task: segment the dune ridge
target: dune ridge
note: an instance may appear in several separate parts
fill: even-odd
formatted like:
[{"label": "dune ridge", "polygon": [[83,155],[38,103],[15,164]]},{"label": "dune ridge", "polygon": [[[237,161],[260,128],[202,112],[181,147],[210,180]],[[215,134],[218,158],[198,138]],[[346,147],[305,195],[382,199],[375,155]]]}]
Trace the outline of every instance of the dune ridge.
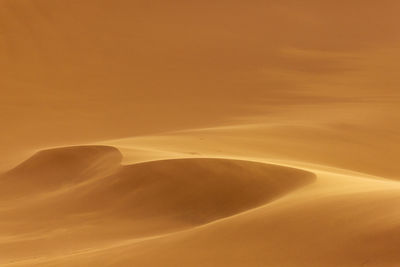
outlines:
[{"label": "dune ridge", "polygon": [[[291,166],[288,161],[284,166],[248,160],[230,158],[212,157],[206,146],[199,156],[180,152],[184,147],[175,146],[177,150],[163,153],[168,158],[121,164],[121,154],[117,148],[105,145],[116,141],[110,141],[101,146],[82,146],[58,148],[39,152],[9,172],[13,173],[24,169],[25,174],[37,174],[55,166],[60,171],[70,171],[66,166],[80,166],[75,168],[92,175],[82,176],[58,190],[46,186],[29,197],[0,212],[0,264],[6,266],[155,266],[162,260],[164,266],[175,266],[179,264],[194,266],[256,266],[260,264],[271,266],[373,266],[395,267],[400,258],[394,248],[398,247],[400,218],[396,203],[400,203],[400,183],[343,170],[339,173],[307,167]],[[124,150],[128,163],[130,157],[129,148],[137,152],[134,140],[117,141]],[[158,141],[147,144],[150,151],[159,146]],[[168,144],[177,137],[171,136]],[[11,202],[0,200],[0,204]],[[6,173],[0,179],[8,178]],[[143,150],[143,140],[139,139]],[[85,172],[88,166],[91,172]],[[99,161],[103,164],[93,164]]]},{"label": "dune ridge", "polygon": [[[28,159],[17,166],[1,175],[0,182],[0,198],[13,197],[25,197],[28,195],[46,191],[50,191],[82,182],[101,173],[103,175],[114,170],[121,163],[122,155],[118,150],[109,146],[78,146],[74,147],[68,147],[60,149],[49,149],[40,151],[36,153]],[[13,187],[18,190],[9,190]]]},{"label": "dune ridge", "polygon": [[[218,144],[222,154],[215,154],[214,139],[203,140],[203,148],[198,147],[195,133],[184,133],[189,137],[193,134],[194,140],[170,135],[133,139],[104,141],[102,145],[56,148],[40,152],[1,176],[0,180],[18,182],[18,172],[23,173],[22,182],[30,178],[41,179],[40,173],[48,174],[44,181],[50,179],[53,171],[65,172],[67,183],[57,179],[56,187],[43,184],[43,189],[35,191],[16,202],[0,200],[0,265],[9,266],[122,266],[130,265],[155,266],[160,260],[153,255],[162,255],[161,260],[165,266],[174,266],[178,263],[193,266],[255,266],[261,263],[271,267],[280,264],[288,266],[393,266],[400,260],[394,248],[398,246],[398,228],[400,221],[396,203],[400,203],[400,183],[342,169],[326,168],[280,160],[280,166],[259,158],[247,157],[229,150],[229,159],[224,158],[225,149],[231,146],[229,137]],[[249,147],[248,154],[255,155],[265,147]],[[152,152],[138,161],[137,154],[147,150]],[[83,175],[71,180],[70,173]],[[199,265],[198,258],[207,262]],[[183,144],[176,140],[187,140]],[[148,160],[150,154],[155,160]],[[199,153],[187,153],[194,150]],[[226,255],[231,250],[233,255]]]},{"label": "dune ridge", "polygon": [[[122,155],[116,148],[107,146],[77,146],[52,149],[41,151],[0,177],[0,183],[22,190],[14,190],[3,200],[8,204],[13,197],[19,197],[19,202],[14,203],[14,207],[8,207],[0,213],[2,233],[18,231],[13,242],[0,243],[0,252],[3,258],[10,257],[11,251],[20,257],[28,257],[42,253],[60,250],[49,245],[56,240],[67,243],[67,251],[89,248],[95,242],[104,243],[121,238],[140,238],[187,229],[249,210],[264,205],[316,180],[314,173],[292,168],[248,161],[216,158],[193,158],[160,160],[128,165],[120,165]],[[21,249],[16,253],[15,247],[24,244],[30,244],[36,248],[28,250]],[[23,237],[34,230],[39,231],[36,236]],[[91,223],[91,229],[81,228],[82,224]],[[80,239],[79,246],[69,240]],[[69,229],[66,233],[57,229]]]}]

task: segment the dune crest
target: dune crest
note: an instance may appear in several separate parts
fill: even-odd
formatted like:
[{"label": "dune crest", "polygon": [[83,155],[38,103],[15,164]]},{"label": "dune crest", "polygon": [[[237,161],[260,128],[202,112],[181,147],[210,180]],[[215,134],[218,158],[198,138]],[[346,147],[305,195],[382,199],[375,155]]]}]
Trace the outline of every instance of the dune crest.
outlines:
[{"label": "dune crest", "polygon": [[[76,146],[72,147],[67,147],[43,150],[36,153],[28,159],[4,174],[0,176],[0,191],[1,195],[0,199],[8,196],[20,197],[40,192],[53,190],[81,182],[91,177],[112,171],[119,167],[122,157],[121,153],[117,149],[110,146]],[[11,188],[17,188],[17,190],[8,190]]]},{"label": "dune crest", "polygon": [[[216,158],[195,158],[160,160],[124,166],[120,164],[121,155],[117,148],[102,146],[81,146],[60,148],[41,151],[0,177],[2,184],[14,189],[5,200],[19,198],[18,202],[1,212],[1,220],[0,241],[3,233],[14,232],[12,246],[0,243],[1,257],[6,259],[15,253],[15,257],[30,257],[44,253],[55,253],[61,250],[71,252],[80,249],[88,249],[94,242],[104,243],[121,238],[140,238],[187,229],[237,214],[256,207],[264,205],[290,192],[315,181],[316,177],[313,173],[297,169],[275,165],[239,160]],[[30,244],[30,250],[14,248],[24,244]],[[55,242],[66,245],[55,248],[51,245]],[[33,229],[40,230],[38,234],[29,235]],[[80,240],[78,245],[72,240]],[[90,223],[90,229],[84,226]],[[66,233],[61,229],[69,229]]]}]

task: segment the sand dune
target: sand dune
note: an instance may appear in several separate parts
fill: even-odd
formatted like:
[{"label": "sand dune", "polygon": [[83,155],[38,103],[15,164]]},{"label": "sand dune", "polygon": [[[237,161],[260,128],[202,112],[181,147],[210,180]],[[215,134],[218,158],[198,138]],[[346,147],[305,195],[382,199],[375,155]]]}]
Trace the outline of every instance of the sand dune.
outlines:
[{"label": "sand dune", "polygon": [[[117,238],[150,236],[185,229],[237,214],[256,207],[261,206],[315,180],[315,175],[309,172],[291,168],[246,161],[204,158],[164,160],[123,166],[119,164],[122,156],[116,148],[104,146],[82,146],[51,149],[39,152],[10,171],[0,177],[3,186],[5,201],[14,206],[4,206],[1,216],[2,220],[2,232],[18,231],[14,246],[6,243],[2,244],[2,258],[8,258],[10,251],[15,251],[15,246],[29,243],[31,247],[40,247],[40,253],[34,249],[20,249],[18,253],[20,257],[55,251],[51,244],[56,240],[65,240],[67,251],[73,249],[88,249],[95,240],[100,243]],[[68,232],[56,232],[60,228],[69,228]],[[80,239],[79,244],[73,244],[71,238]],[[91,226],[89,230],[84,228],[89,222]],[[34,229],[40,233],[30,235]]]},{"label": "sand dune", "polygon": [[30,158],[1,176],[0,183],[1,198],[9,197],[25,197],[31,194],[47,192],[80,183],[99,174],[103,175],[119,166],[122,156],[118,150],[111,147],[101,146],[90,146],[88,147],[71,147],[67,148],[46,150],[38,152]]},{"label": "sand dune", "polygon": [[0,0],[0,183],[0,266],[141,266],[191,266],[352,267],[357,266],[400,267],[400,182],[400,166],[398,162],[400,147],[400,46],[400,0],[369,1],[293,0],[250,1],[222,0],[215,1],[79,0]]},{"label": "sand dune", "polygon": [[[0,250],[2,254],[2,263],[6,266],[123,266],[130,265],[153,266],[162,261],[165,266],[187,265],[194,266],[255,266],[261,263],[271,267],[277,264],[289,266],[394,266],[400,259],[397,252],[400,218],[396,208],[400,199],[400,183],[343,171],[337,173],[316,168],[302,167],[306,170],[250,161],[216,158],[191,158],[158,160],[121,166],[121,155],[117,149],[107,146],[83,146],[51,149],[39,152],[1,177],[9,182],[9,173],[24,173],[23,179],[37,178],[57,168],[59,174],[65,172],[63,177],[68,181],[62,187],[54,188],[43,182],[43,188],[32,195],[2,209]],[[69,180],[70,173],[75,175],[82,173],[79,180]],[[134,141],[125,141],[125,149],[130,142],[134,148]],[[13,181],[18,185],[18,176]],[[14,235],[7,237],[11,231]]]}]

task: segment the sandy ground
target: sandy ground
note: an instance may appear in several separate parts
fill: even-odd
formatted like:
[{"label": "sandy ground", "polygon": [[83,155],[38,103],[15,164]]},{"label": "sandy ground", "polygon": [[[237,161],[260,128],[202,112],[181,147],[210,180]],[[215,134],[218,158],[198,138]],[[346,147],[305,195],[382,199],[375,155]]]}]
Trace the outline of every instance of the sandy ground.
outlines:
[{"label": "sandy ground", "polygon": [[399,1],[393,1],[224,1],[35,0],[0,0],[0,172],[0,266],[305,266],[359,266],[400,267],[400,166],[398,162],[400,147],[400,97]]}]

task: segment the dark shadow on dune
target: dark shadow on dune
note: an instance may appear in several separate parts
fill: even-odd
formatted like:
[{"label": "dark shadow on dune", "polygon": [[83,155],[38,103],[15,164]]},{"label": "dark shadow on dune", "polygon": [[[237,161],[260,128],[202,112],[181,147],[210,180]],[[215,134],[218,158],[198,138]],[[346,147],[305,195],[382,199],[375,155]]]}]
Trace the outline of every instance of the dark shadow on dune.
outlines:
[{"label": "dark shadow on dune", "polygon": [[[47,193],[49,199],[36,205],[34,201],[25,206],[31,211],[37,209],[41,218],[62,218],[67,216],[83,214],[93,214],[93,216],[106,216],[110,218],[122,218],[126,220],[156,220],[162,218],[179,221],[192,225],[202,224],[238,213],[267,203],[316,180],[315,174],[301,170],[275,165],[239,160],[208,158],[177,159],[156,161],[125,166],[120,165],[122,155],[116,148],[104,146],[81,146],[54,149],[39,152],[1,177],[2,197],[19,197]],[[56,194],[50,194],[61,188],[68,188]]]},{"label": "dark shadow on dune", "polygon": [[84,198],[84,203],[90,203],[90,199],[96,199],[96,208],[102,208],[109,205],[108,211],[120,216],[145,217],[171,217],[192,224],[200,224],[238,213],[267,203],[302,186],[309,184],[315,180],[315,174],[296,169],[247,161],[207,158],[193,158],[191,159],[178,159],[157,161],[121,167],[119,171],[92,187],[90,191]]},{"label": "dark shadow on dune", "polygon": [[313,173],[281,166],[238,160],[206,158],[176,159],[148,162],[126,166],[121,165],[121,153],[113,147],[99,146],[82,146],[53,149],[40,152],[0,177],[0,236],[13,234],[17,239],[13,242],[0,244],[1,256],[25,258],[55,253],[60,245],[64,246],[63,253],[89,248],[118,240],[153,236],[184,230],[243,212],[269,203],[278,198],[312,182],[316,179]]},{"label": "dark shadow on dune", "polygon": [[122,155],[118,149],[108,146],[73,146],[46,150],[37,152],[31,157],[19,165],[0,176],[0,199],[8,197],[27,197],[33,194],[59,189],[61,187],[66,187],[74,185],[97,176],[116,171],[120,166]]}]

